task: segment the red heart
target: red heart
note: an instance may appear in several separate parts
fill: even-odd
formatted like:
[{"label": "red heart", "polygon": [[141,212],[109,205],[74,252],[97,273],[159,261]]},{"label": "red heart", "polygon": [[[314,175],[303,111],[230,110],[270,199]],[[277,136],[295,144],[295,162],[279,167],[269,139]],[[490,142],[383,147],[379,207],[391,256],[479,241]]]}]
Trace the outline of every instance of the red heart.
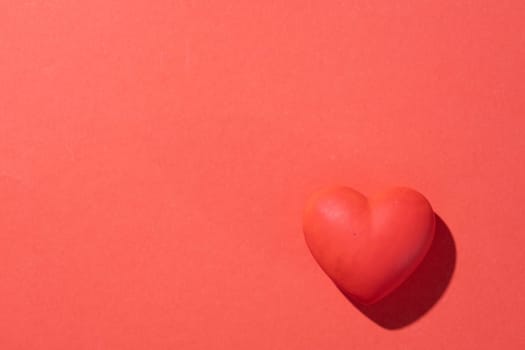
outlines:
[{"label": "red heart", "polygon": [[393,188],[373,197],[367,198],[355,190],[345,187],[332,187],[317,192],[308,201],[305,209],[303,225],[306,241],[314,257],[321,267],[340,289],[357,301],[366,304],[375,303],[391,292],[405,281],[423,259],[430,247],[434,236],[435,216],[430,204],[419,192],[406,188]]}]

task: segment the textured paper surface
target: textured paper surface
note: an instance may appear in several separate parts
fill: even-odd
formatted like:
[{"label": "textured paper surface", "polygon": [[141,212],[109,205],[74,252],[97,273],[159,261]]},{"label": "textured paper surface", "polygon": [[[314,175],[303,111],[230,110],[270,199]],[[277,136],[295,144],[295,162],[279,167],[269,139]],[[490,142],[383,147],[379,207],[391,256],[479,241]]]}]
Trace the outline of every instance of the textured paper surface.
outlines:
[{"label": "textured paper surface", "polygon": [[[0,349],[23,349],[513,349],[525,349],[524,316],[524,208],[525,46],[524,1],[327,1],[241,2],[54,0],[0,2]],[[316,187],[334,183],[350,185],[368,194],[389,184],[409,185],[427,195],[455,241],[455,268],[447,289],[431,308],[406,324],[387,325],[392,318],[406,315],[364,314],[353,306],[333,285],[310,256],[300,230],[303,201]],[[428,290],[420,287],[412,298],[416,307],[440,281],[425,273]],[[427,271],[440,270],[438,255]]]}]

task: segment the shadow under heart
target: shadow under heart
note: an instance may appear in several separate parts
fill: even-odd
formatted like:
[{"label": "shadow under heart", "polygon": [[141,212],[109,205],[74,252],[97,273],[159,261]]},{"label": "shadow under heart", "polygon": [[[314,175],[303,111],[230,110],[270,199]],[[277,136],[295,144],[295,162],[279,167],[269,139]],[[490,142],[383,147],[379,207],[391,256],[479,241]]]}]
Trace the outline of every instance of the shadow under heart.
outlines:
[{"label": "shadow under heart", "polygon": [[435,305],[448,287],[455,269],[456,259],[456,246],[450,230],[440,217],[436,214],[436,228],[434,240],[427,255],[412,275],[399,287],[389,295],[374,305],[364,305],[354,301],[350,295],[345,296],[367,317],[379,325],[387,329],[399,329],[411,324],[419,319]]}]

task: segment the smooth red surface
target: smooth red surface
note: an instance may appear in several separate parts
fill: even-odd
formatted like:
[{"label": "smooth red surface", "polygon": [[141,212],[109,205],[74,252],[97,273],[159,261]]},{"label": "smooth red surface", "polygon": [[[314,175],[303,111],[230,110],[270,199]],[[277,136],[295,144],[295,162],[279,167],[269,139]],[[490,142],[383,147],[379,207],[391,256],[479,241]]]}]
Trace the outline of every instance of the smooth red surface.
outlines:
[{"label": "smooth red surface", "polygon": [[303,229],[306,241],[315,259],[327,274],[346,295],[361,303],[372,304],[380,300],[402,284],[416,269],[430,249],[435,234],[435,215],[428,200],[418,192],[408,188],[390,188],[370,198],[348,187],[334,186],[319,191],[313,194],[307,202],[303,216]]},{"label": "smooth red surface", "polygon": [[[524,2],[520,0],[432,1],[223,1],[197,2],[164,0],[0,1],[0,349],[344,349],[525,349],[524,289],[525,147],[525,67]],[[426,195],[450,232],[437,248],[455,245],[457,256],[449,284],[431,308],[412,322],[383,327],[399,314],[380,310],[360,312],[336,289],[309,254],[301,229],[302,208],[308,195],[318,187],[341,182],[368,194],[392,184],[411,186]],[[431,279],[407,298],[415,311],[427,295],[438,295]],[[424,265],[428,272],[440,268],[441,253]]]}]

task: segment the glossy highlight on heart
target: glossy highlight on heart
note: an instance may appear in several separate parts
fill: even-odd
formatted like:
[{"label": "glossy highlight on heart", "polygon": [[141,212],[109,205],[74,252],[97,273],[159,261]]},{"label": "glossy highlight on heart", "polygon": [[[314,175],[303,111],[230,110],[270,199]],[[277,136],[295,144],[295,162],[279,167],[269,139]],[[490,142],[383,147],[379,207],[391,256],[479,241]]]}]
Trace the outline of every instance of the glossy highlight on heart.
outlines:
[{"label": "glossy highlight on heart", "polygon": [[401,285],[414,271],[424,258],[432,243],[435,229],[435,214],[428,200],[417,191],[402,187],[391,188],[369,198],[350,188],[340,186],[323,189],[313,194],[306,204],[303,220],[303,228],[307,244],[313,256],[323,270],[345,294],[359,303],[372,304],[380,300]]}]

